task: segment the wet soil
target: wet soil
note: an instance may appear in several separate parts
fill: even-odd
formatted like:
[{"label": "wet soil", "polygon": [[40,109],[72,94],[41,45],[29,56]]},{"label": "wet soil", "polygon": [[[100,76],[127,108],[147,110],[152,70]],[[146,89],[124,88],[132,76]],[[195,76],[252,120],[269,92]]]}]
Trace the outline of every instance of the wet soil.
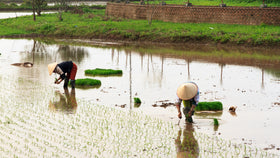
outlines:
[{"label": "wet soil", "polygon": [[175,104],[174,103],[169,101],[170,100],[162,100],[160,101],[156,101],[156,103],[151,106],[156,107],[161,107],[166,108],[170,106],[175,106]]}]

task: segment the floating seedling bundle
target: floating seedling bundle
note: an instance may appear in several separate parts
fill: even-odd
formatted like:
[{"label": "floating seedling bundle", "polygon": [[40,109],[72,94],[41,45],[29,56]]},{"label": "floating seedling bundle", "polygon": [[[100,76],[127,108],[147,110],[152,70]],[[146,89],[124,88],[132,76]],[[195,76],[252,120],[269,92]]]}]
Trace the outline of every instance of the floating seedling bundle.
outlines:
[{"label": "floating seedling bundle", "polygon": [[122,71],[122,70],[105,69],[103,69],[97,68],[95,69],[89,69],[85,70],[85,74],[87,75],[100,76],[121,76],[123,72]]},{"label": "floating seedling bundle", "polygon": [[141,104],[141,102],[140,98],[135,97],[134,100],[135,103]]},{"label": "floating seedling bundle", "polygon": [[219,126],[219,123],[217,118],[213,118],[214,124],[214,126]]},{"label": "floating seedling bundle", "polygon": [[101,81],[96,79],[85,78],[83,79],[76,79],[75,83],[77,87],[81,87],[85,88],[90,87],[97,88],[101,86]]},{"label": "floating seedling bundle", "polygon": [[213,101],[215,102],[199,102],[195,109],[197,111],[218,111],[223,110],[223,106],[221,102],[217,101]]},{"label": "floating seedling bundle", "polygon": [[134,100],[134,107],[140,107],[141,103],[141,102],[140,98],[135,97]]}]

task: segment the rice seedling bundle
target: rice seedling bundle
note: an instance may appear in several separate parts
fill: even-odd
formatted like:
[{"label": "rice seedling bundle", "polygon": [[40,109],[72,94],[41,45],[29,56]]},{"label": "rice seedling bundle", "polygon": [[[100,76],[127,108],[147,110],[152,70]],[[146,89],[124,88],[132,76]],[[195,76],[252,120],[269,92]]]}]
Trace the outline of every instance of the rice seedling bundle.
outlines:
[{"label": "rice seedling bundle", "polygon": [[140,98],[135,97],[134,100],[134,107],[138,108],[139,106],[140,108],[141,102]]},{"label": "rice seedling bundle", "polygon": [[213,119],[214,123],[214,126],[218,126],[219,124],[218,119],[216,118]]},{"label": "rice seedling bundle", "polygon": [[135,97],[134,99],[134,103],[140,104],[141,102],[140,98]]},{"label": "rice seedling bundle", "polygon": [[217,101],[213,101],[215,102],[199,102],[195,109],[197,111],[216,111],[223,110],[223,106],[221,102]]},{"label": "rice seedling bundle", "polygon": [[97,87],[101,86],[101,81],[96,79],[85,78],[83,79],[77,79],[75,82],[76,86],[79,87]]},{"label": "rice seedling bundle", "polygon": [[105,76],[118,75],[122,75],[123,71],[122,73],[122,70],[105,69],[103,69],[97,68],[95,69],[89,69],[85,70],[85,74],[87,75],[100,76]]}]

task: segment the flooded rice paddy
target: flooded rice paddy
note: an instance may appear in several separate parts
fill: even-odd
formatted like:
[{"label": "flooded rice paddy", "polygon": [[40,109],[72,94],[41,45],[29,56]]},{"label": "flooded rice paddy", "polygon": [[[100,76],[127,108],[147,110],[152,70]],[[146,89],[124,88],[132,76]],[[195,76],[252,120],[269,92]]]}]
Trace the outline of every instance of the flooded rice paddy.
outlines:
[{"label": "flooded rice paddy", "polygon": [[[144,157],[174,157],[178,156],[203,157],[280,157],[280,151],[279,121],[280,117],[280,68],[278,63],[262,63],[258,60],[228,60],[218,61],[211,56],[203,57],[193,56],[193,52],[184,50],[184,55],[168,54],[169,49],[159,48],[149,49],[136,47],[120,46],[116,43],[108,43],[96,42],[97,46],[79,46],[71,44],[57,44],[48,44],[34,40],[20,39],[0,39],[0,81],[1,85],[0,122],[1,139],[0,152],[1,157]],[[183,119],[179,121],[176,108],[173,104],[176,99],[176,89],[182,83],[190,80],[196,82],[200,89],[200,101],[221,101],[224,106],[224,111],[213,113],[195,113],[193,125],[186,125]],[[86,89],[64,90],[62,84],[58,85],[53,84],[56,75],[48,76],[47,64],[55,61],[59,62],[72,59],[78,66],[77,78],[92,78],[101,80],[102,85],[98,88]],[[86,76],[83,70],[96,68],[117,69],[123,70],[123,75],[110,77]],[[33,66],[28,68],[11,65],[12,63],[33,62]],[[140,107],[134,105],[133,100],[134,96],[140,98],[142,102]],[[237,106],[236,113],[227,112],[230,106]],[[217,128],[213,124],[213,118],[217,118],[220,124]],[[277,51],[265,56],[279,55]],[[157,52],[167,52],[162,54]]]}]

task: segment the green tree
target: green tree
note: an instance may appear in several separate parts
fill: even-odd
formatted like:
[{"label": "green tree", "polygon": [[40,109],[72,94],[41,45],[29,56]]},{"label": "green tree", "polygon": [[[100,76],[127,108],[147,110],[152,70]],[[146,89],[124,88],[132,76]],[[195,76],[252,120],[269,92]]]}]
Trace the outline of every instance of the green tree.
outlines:
[{"label": "green tree", "polygon": [[36,21],[36,17],[35,12],[36,12],[38,16],[41,16],[41,12],[42,12],[45,7],[46,9],[47,4],[46,0],[24,0],[23,4],[21,5],[24,6],[26,8],[31,8],[32,6],[33,16],[33,20]]},{"label": "green tree", "polygon": [[47,3],[46,0],[35,0],[35,4],[36,12],[38,16],[41,16],[41,11],[42,13],[43,9],[47,7]]},{"label": "green tree", "polygon": [[68,6],[69,0],[58,0],[55,2],[58,7],[59,16],[59,20],[62,21],[63,21],[62,12],[66,11],[68,8]]}]

